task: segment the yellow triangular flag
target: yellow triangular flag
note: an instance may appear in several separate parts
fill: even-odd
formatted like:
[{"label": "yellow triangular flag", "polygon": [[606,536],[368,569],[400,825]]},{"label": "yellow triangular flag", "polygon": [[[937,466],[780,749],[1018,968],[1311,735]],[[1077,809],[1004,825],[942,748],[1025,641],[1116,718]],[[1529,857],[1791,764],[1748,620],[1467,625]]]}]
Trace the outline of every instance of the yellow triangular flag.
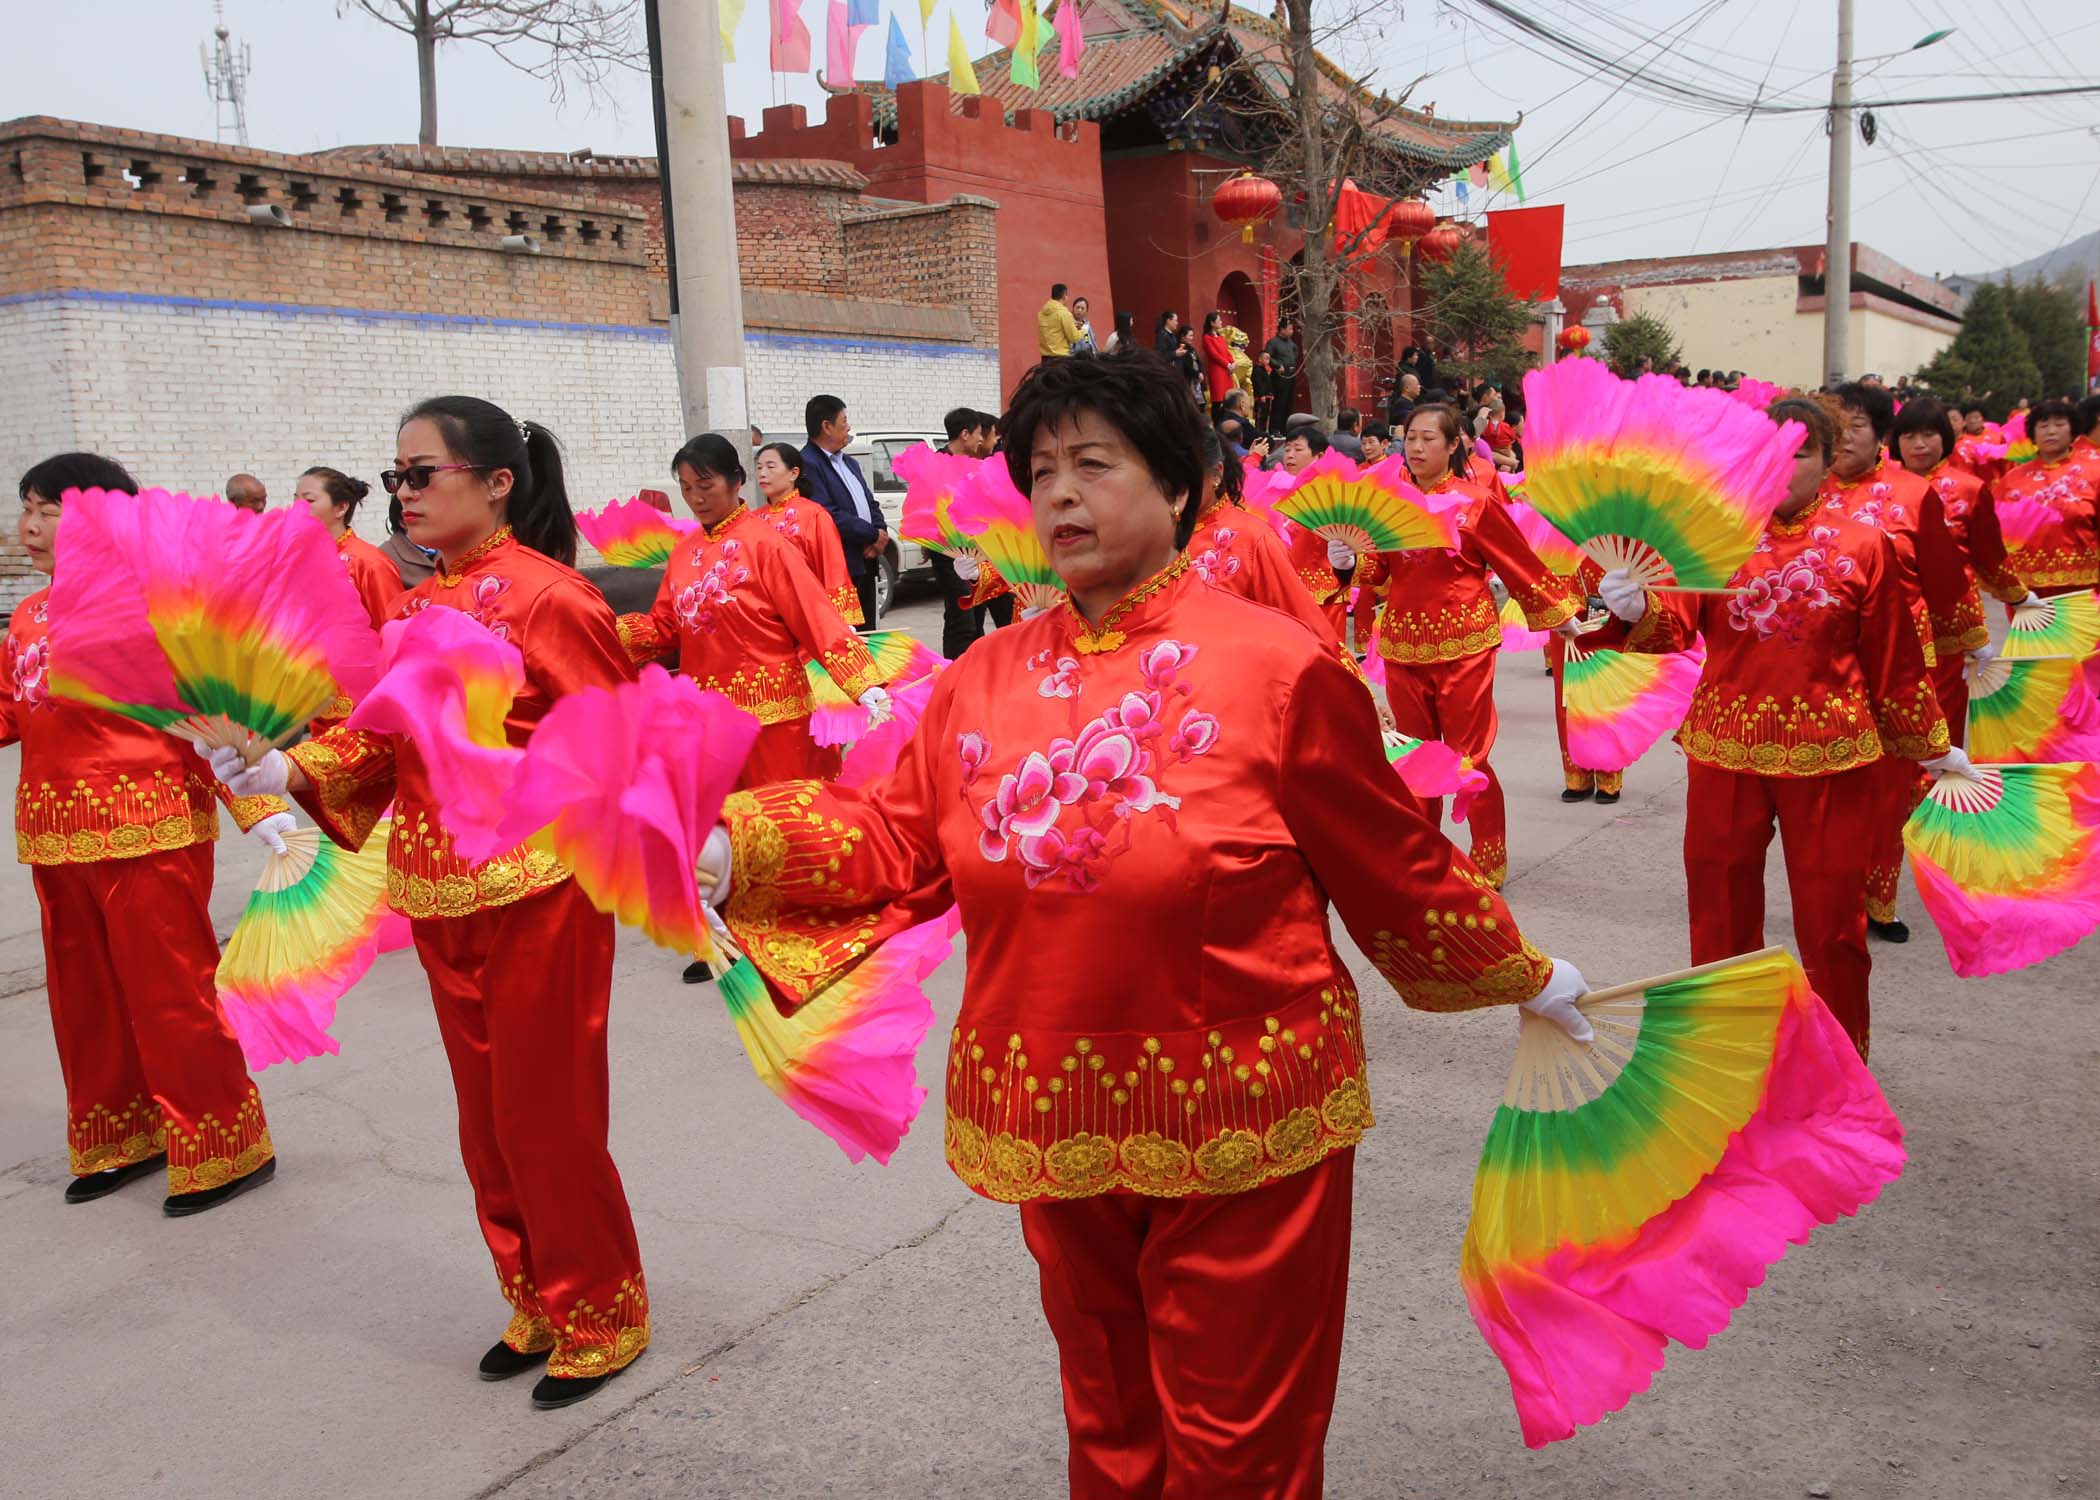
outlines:
[{"label": "yellow triangular flag", "polygon": [[745,9],[746,0],[719,0],[719,21],[724,60],[732,63],[735,59],[735,34]]},{"label": "yellow triangular flag", "polygon": [[949,90],[958,94],[975,95],[982,93],[956,18],[951,14],[949,49]]},{"label": "yellow triangular flag", "polygon": [[919,8],[921,13],[922,27],[930,23],[931,18],[935,11],[937,4],[937,0],[919,0]]},{"label": "yellow triangular flag", "polygon": [[1489,184],[1493,190],[1507,193],[1511,191],[1512,184],[1505,165],[1502,153],[1498,151],[1489,160],[1487,164]]}]

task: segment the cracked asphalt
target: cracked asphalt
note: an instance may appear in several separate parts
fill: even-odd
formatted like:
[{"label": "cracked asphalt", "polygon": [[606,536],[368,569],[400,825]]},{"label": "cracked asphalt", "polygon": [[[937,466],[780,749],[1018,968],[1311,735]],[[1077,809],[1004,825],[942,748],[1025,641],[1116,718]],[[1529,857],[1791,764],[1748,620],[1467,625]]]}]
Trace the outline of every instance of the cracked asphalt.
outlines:
[{"label": "cracked asphalt", "polygon": [[[11,1290],[0,1306],[9,1377],[0,1384],[1,1494],[41,1497],[581,1497],[1051,1496],[1061,1492],[1063,1443],[1055,1361],[1012,1210],[969,1195],[942,1165],[937,1097],[889,1169],[853,1166],[756,1083],[710,988],[682,986],[677,959],[623,933],[613,1006],[614,1148],[634,1208],[655,1312],[653,1347],[597,1400],[555,1414],[530,1411],[524,1383],[482,1384],[472,1366],[505,1320],[457,1161],[450,1085],[414,956],[386,956],[340,1008],[341,1056],[268,1071],[259,1081],[282,1162],[277,1181],[212,1215],[165,1221],[150,1182],[93,1205],[65,1207],[62,1097],[43,995],[36,906],[26,868],[0,874],[0,1244]],[[1535,1454],[1521,1447],[1501,1372],[1470,1325],[1455,1279],[1472,1165],[1509,1060],[1509,1018],[1409,1013],[1370,975],[1364,1005],[1379,1126],[1359,1152],[1353,1276],[1342,1386],[1328,1451],[1330,1496],[2042,1497],[2100,1495],[2100,1106],[2100,943],[1997,981],[1955,981],[1906,881],[1907,949],[1876,948],[1876,1069],[1910,1132],[1911,1170],[1878,1203],[1792,1252],[1706,1351],[1678,1350],[1648,1395],[1575,1441]],[[1511,797],[1512,906],[1534,940],[1608,984],[1685,962],[1681,869],[1683,762],[1667,744],[1634,769],[1618,809],[1560,805],[1547,679],[1524,658],[1504,662],[1498,765]],[[227,931],[261,862],[244,839],[221,842],[214,911]],[[922,1075],[933,1079],[960,989],[960,957],[938,973]],[[920,602],[892,621],[937,638],[937,614]],[[1790,938],[1775,859],[1771,939]]]}]

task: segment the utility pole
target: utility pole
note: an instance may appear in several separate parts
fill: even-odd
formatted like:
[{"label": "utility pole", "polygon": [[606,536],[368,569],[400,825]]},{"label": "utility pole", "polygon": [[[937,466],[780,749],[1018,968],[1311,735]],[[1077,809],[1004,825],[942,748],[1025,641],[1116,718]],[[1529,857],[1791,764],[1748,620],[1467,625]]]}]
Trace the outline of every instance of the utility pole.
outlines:
[{"label": "utility pole", "polygon": [[1829,125],[1828,220],[1825,265],[1824,369],[1826,385],[1835,386],[1848,374],[1852,239],[1851,222],[1851,181],[1854,122],[1853,103],[1853,0],[1837,0],[1838,25],[1837,60],[1832,79]]},{"label": "utility pole", "polygon": [[716,0],[644,0],[663,211],[671,330],[686,437],[716,431],[744,453],[750,444],[741,296],[721,42]]}]

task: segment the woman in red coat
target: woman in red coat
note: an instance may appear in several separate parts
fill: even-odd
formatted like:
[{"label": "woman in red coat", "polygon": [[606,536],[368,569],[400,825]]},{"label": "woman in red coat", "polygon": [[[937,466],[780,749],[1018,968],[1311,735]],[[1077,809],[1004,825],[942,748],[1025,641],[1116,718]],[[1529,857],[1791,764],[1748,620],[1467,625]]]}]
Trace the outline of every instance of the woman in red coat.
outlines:
[{"label": "woman in red coat", "polygon": [[[527,844],[480,863],[461,858],[444,826],[426,767],[412,738],[337,726],[245,769],[236,750],[214,755],[212,768],[236,793],[290,792],[339,846],[359,848],[391,803],[387,896],[394,910],[409,918],[456,1089],[462,1159],[502,1294],[513,1310],[507,1329],[479,1361],[482,1379],[505,1379],[546,1363],[531,1400],[545,1410],[587,1398],[640,1355],[650,1341],[648,1300],[631,1216],[608,1144],[610,1088],[606,1044],[615,929],[549,851]],[[436,574],[393,602],[393,620],[439,605],[462,611],[521,652],[525,681],[504,722],[508,743],[521,746],[557,700],[587,688],[616,686],[632,675],[610,608],[594,585],[573,570],[577,536],[554,435],[477,398],[450,396],[421,402],[398,429],[396,467],[380,477],[401,499],[408,536],[439,554]]]},{"label": "woman in red coat", "polygon": [[988,1199],[1016,1205],[1060,1358],[1073,1497],[1308,1500],[1321,1494],[1323,1449],[1337,1382],[1347,1284],[1354,1147],[1371,1124],[1357,991],[1330,929],[1330,898],[1364,953],[1410,1004],[1435,1011],[1526,1003],[1583,1036],[1580,975],[1532,948],[1480,873],[1425,819],[1383,758],[1371,705],[1328,641],[1275,610],[1201,581],[1186,557],[1203,480],[1200,412],[1157,358],[1045,361],[1014,393],[1006,460],[1070,601],[984,639],[939,677],[919,728],[889,778],[851,791],[804,780],[735,793],[703,865],[723,897],[723,916],[781,1003],[798,1004],[898,930],[958,907],[969,959],[946,1066],[946,1157],[960,1179]]},{"label": "woman in red coat", "polygon": [[314,466],[303,472],[295,484],[294,499],[328,527],[345,567],[375,629],[388,619],[391,601],[404,591],[399,571],[392,558],[352,530],[356,511],[371,488],[366,482],[325,466]]},{"label": "woman in red coat", "polygon": [[1233,357],[1230,345],[1223,332],[1222,315],[1215,310],[1205,315],[1200,342],[1200,354],[1205,375],[1206,387],[1214,418],[1221,413],[1223,403],[1236,387],[1233,377]]}]

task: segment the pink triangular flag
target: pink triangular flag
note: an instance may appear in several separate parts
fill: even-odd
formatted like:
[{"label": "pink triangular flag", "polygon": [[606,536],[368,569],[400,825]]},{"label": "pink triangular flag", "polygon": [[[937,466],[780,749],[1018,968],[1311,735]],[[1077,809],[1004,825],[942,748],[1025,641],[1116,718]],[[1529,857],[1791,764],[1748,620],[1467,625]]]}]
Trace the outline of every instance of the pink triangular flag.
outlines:
[{"label": "pink triangular flag", "polygon": [[1069,79],[1078,77],[1080,60],[1085,46],[1082,23],[1076,0],[1060,0],[1055,15],[1055,28],[1059,37],[1059,71],[1062,76]]}]

